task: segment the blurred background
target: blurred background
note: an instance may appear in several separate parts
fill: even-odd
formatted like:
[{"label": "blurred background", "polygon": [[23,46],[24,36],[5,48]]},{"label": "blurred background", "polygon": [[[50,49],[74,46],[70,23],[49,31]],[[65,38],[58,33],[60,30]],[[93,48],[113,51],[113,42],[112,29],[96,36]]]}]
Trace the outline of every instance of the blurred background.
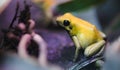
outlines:
[{"label": "blurred background", "polygon": [[[74,54],[75,48],[73,47],[74,45],[68,34],[64,30],[57,26],[57,25],[55,22],[55,18],[60,15],[65,14],[63,13],[69,12],[76,16],[89,22],[95,25],[96,25],[97,28],[106,34],[108,43],[110,43],[109,47],[115,41],[119,44],[118,39],[118,38],[120,35],[120,0],[26,0],[26,3],[31,6],[30,7],[31,19],[33,19],[35,21],[35,25],[34,29],[36,33],[40,35],[47,44],[47,61],[51,63],[59,66],[59,68],[67,69],[69,67],[73,65],[72,60]],[[3,39],[4,33],[1,31],[4,29],[8,29],[9,26],[12,21],[12,20],[15,15],[17,4],[18,1],[19,3],[19,10],[17,11],[22,11],[24,8],[24,0],[1,0],[0,3],[0,42],[2,42],[2,37]],[[31,65],[31,63],[27,63],[23,60],[18,57],[12,55],[14,54],[12,53],[17,53],[16,50],[16,49],[18,45],[16,43],[15,47],[11,46],[7,46],[6,48],[2,49],[1,48],[1,52],[0,61],[6,61],[4,62],[0,62],[0,70],[8,70],[10,66],[14,68],[14,65],[19,64],[18,66],[20,66],[24,68],[24,65],[21,64],[23,64],[27,65],[25,68],[25,69],[32,66],[36,69],[32,69],[30,68],[28,69],[35,70],[39,70],[37,69],[45,70],[49,70],[49,68],[43,69],[39,66],[35,65]],[[31,56],[38,57],[38,48],[34,47],[32,47],[27,50]],[[3,53],[7,53],[8,51],[12,51],[11,55],[1,54]],[[14,23],[14,26],[17,26],[18,21],[17,19]],[[7,44],[11,44],[12,41],[13,43],[15,42],[11,40],[11,42]],[[113,59],[113,63],[114,61],[119,59]],[[107,68],[107,64],[111,64],[110,63],[106,63],[106,66]],[[113,52],[116,52],[116,50],[113,50]],[[120,45],[117,45],[119,46],[116,48],[120,47]],[[4,69],[7,67],[8,67],[8,69]],[[106,68],[106,70],[111,70]],[[109,55],[107,52],[106,55]],[[109,57],[105,57],[108,58],[109,61]],[[8,59],[10,57],[10,62],[9,59]],[[8,58],[7,59],[3,59],[5,58]],[[11,60],[13,61],[14,62],[11,62]],[[17,13],[20,14],[20,13],[21,12]],[[5,46],[6,45],[2,46],[5,47]],[[16,59],[14,60],[12,58]],[[112,46],[113,47],[116,45]],[[110,51],[105,51],[108,52]],[[4,58],[2,59],[3,56]],[[24,62],[19,62],[22,61]],[[12,66],[11,63],[13,64]],[[19,69],[14,69],[17,70]],[[116,70],[118,69],[113,69]]]}]

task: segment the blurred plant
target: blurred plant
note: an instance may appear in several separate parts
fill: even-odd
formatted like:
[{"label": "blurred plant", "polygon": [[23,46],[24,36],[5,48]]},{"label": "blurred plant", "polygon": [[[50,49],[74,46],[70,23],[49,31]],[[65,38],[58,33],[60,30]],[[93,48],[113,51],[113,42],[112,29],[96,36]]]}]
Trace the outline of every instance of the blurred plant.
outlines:
[{"label": "blurred plant", "polygon": [[[44,16],[44,21],[47,27],[47,24],[48,26],[50,22],[54,20],[53,19],[56,14],[56,10],[55,9],[57,5],[62,3],[70,1],[71,0],[31,0],[40,7],[43,12]],[[58,14],[58,13],[57,12],[57,14]]]},{"label": "blurred plant", "polygon": [[64,13],[67,12],[80,11],[81,11],[86,8],[88,8],[92,6],[97,5],[105,1],[106,0],[70,0],[72,1],[68,2],[58,5],[58,9],[59,11]]},{"label": "blurred plant", "polygon": [[104,65],[102,66],[104,66],[103,69],[104,70],[120,70],[120,65],[119,67],[120,63],[120,35],[115,41],[110,44],[109,43],[107,48],[106,46],[105,59],[106,61]]},{"label": "blurred plant", "polygon": [[[32,27],[28,21],[29,21],[31,16],[30,15],[30,8],[29,10],[30,6],[26,4],[26,0],[24,3],[25,7],[23,11],[20,12],[22,13],[20,13],[18,22],[17,26],[14,26],[14,22],[17,20],[19,7],[19,2],[17,2],[16,8],[16,12],[12,21],[10,24],[9,28],[7,29],[3,29],[2,31],[4,35],[4,37],[3,38],[0,47],[1,45],[1,48],[9,49],[12,48],[12,50],[14,46],[14,49],[18,47],[16,47],[18,43],[18,40],[19,42],[21,35],[22,37],[22,34],[26,33],[30,33],[30,28],[32,28]],[[23,26],[24,24],[25,26],[26,27]]]},{"label": "blurred plant", "polygon": [[1,14],[3,10],[4,12],[4,10],[8,5],[11,1],[12,0],[0,0],[0,14]]},{"label": "blurred plant", "polygon": [[112,42],[116,39],[117,39],[120,34],[120,14],[116,16],[115,19],[113,19],[109,26],[105,29],[105,32],[108,37],[108,41]]},{"label": "blurred plant", "polygon": [[[3,49],[6,53],[6,49],[12,51],[10,50],[14,50],[13,47],[15,47],[15,51],[16,50],[18,51],[18,55],[22,58],[30,63],[38,65],[48,70],[48,69],[51,70],[62,70],[62,68],[56,65],[55,65],[48,63],[47,56],[47,47],[46,43],[41,36],[37,34],[34,30],[35,24],[34,20],[32,20],[30,14],[31,16],[30,9],[30,5],[27,4],[25,0],[24,2],[24,6],[25,5],[23,10],[20,13],[18,20],[18,23],[15,27],[13,23],[15,22],[13,21],[16,21],[18,14],[19,6],[19,2],[17,3],[16,12],[14,17],[8,29],[4,30],[3,32],[5,36],[3,38],[3,44],[2,42],[0,50],[1,49]],[[37,59],[32,57],[33,56],[37,55],[36,54],[37,52],[38,54],[37,53],[38,58]],[[36,52],[35,47],[39,47],[38,48]],[[34,54],[33,49],[36,53]],[[11,42],[6,42],[9,41]],[[13,44],[15,45],[10,45]],[[16,42],[17,40],[17,44]],[[7,32],[4,32],[5,31]],[[13,41],[14,40],[16,41]],[[13,49],[10,49],[11,48]],[[32,49],[29,49],[30,48]]]}]

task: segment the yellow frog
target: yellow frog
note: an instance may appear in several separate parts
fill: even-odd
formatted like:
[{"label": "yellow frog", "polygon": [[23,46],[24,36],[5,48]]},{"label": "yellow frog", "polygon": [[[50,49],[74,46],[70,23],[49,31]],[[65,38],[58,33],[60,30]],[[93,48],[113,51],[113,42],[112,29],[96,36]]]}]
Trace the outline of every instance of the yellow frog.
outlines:
[{"label": "yellow frog", "polygon": [[92,24],[81,19],[74,16],[70,13],[67,13],[63,15],[56,18],[57,23],[62,27],[66,29],[64,30],[67,30],[71,37],[74,42],[74,43],[76,47],[75,56],[74,55],[74,60],[75,62],[77,58],[79,54],[78,54],[81,48],[84,49],[84,55],[87,57],[92,56],[96,54],[103,48],[105,48],[102,46],[106,43],[105,42],[104,38],[106,37],[105,34],[100,31]]}]

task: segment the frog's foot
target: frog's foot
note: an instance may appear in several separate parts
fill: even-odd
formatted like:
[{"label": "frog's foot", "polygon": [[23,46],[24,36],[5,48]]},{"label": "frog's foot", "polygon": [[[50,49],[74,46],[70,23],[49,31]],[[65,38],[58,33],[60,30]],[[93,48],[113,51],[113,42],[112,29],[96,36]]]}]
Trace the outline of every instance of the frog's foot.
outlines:
[{"label": "frog's foot", "polygon": [[103,64],[104,66],[104,61],[102,60],[97,60],[95,63],[95,64],[97,68],[102,68]]},{"label": "frog's foot", "polygon": [[74,57],[73,62],[76,62],[77,58],[78,58],[79,52],[80,49],[78,48],[76,48]]},{"label": "frog's foot", "polygon": [[95,56],[101,56],[104,52],[105,46],[104,44],[102,48]]},{"label": "frog's foot", "polygon": [[103,46],[105,43],[105,41],[103,40],[100,41],[95,43],[91,45],[86,48],[84,53],[86,57],[87,56],[88,57],[93,55],[99,52],[104,46]]}]

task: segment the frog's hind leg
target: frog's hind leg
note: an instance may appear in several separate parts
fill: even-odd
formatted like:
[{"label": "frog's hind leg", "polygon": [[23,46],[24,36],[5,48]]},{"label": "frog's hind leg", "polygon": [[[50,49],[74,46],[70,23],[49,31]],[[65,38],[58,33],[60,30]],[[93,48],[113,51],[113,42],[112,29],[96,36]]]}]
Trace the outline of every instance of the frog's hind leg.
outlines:
[{"label": "frog's hind leg", "polygon": [[100,41],[99,41],[87,47],[84,52],[84,55],[88,57],[93,55],[99,52],[104,46],[102,46],[106,43],[104,42],[106,41],[102,40]]}]

